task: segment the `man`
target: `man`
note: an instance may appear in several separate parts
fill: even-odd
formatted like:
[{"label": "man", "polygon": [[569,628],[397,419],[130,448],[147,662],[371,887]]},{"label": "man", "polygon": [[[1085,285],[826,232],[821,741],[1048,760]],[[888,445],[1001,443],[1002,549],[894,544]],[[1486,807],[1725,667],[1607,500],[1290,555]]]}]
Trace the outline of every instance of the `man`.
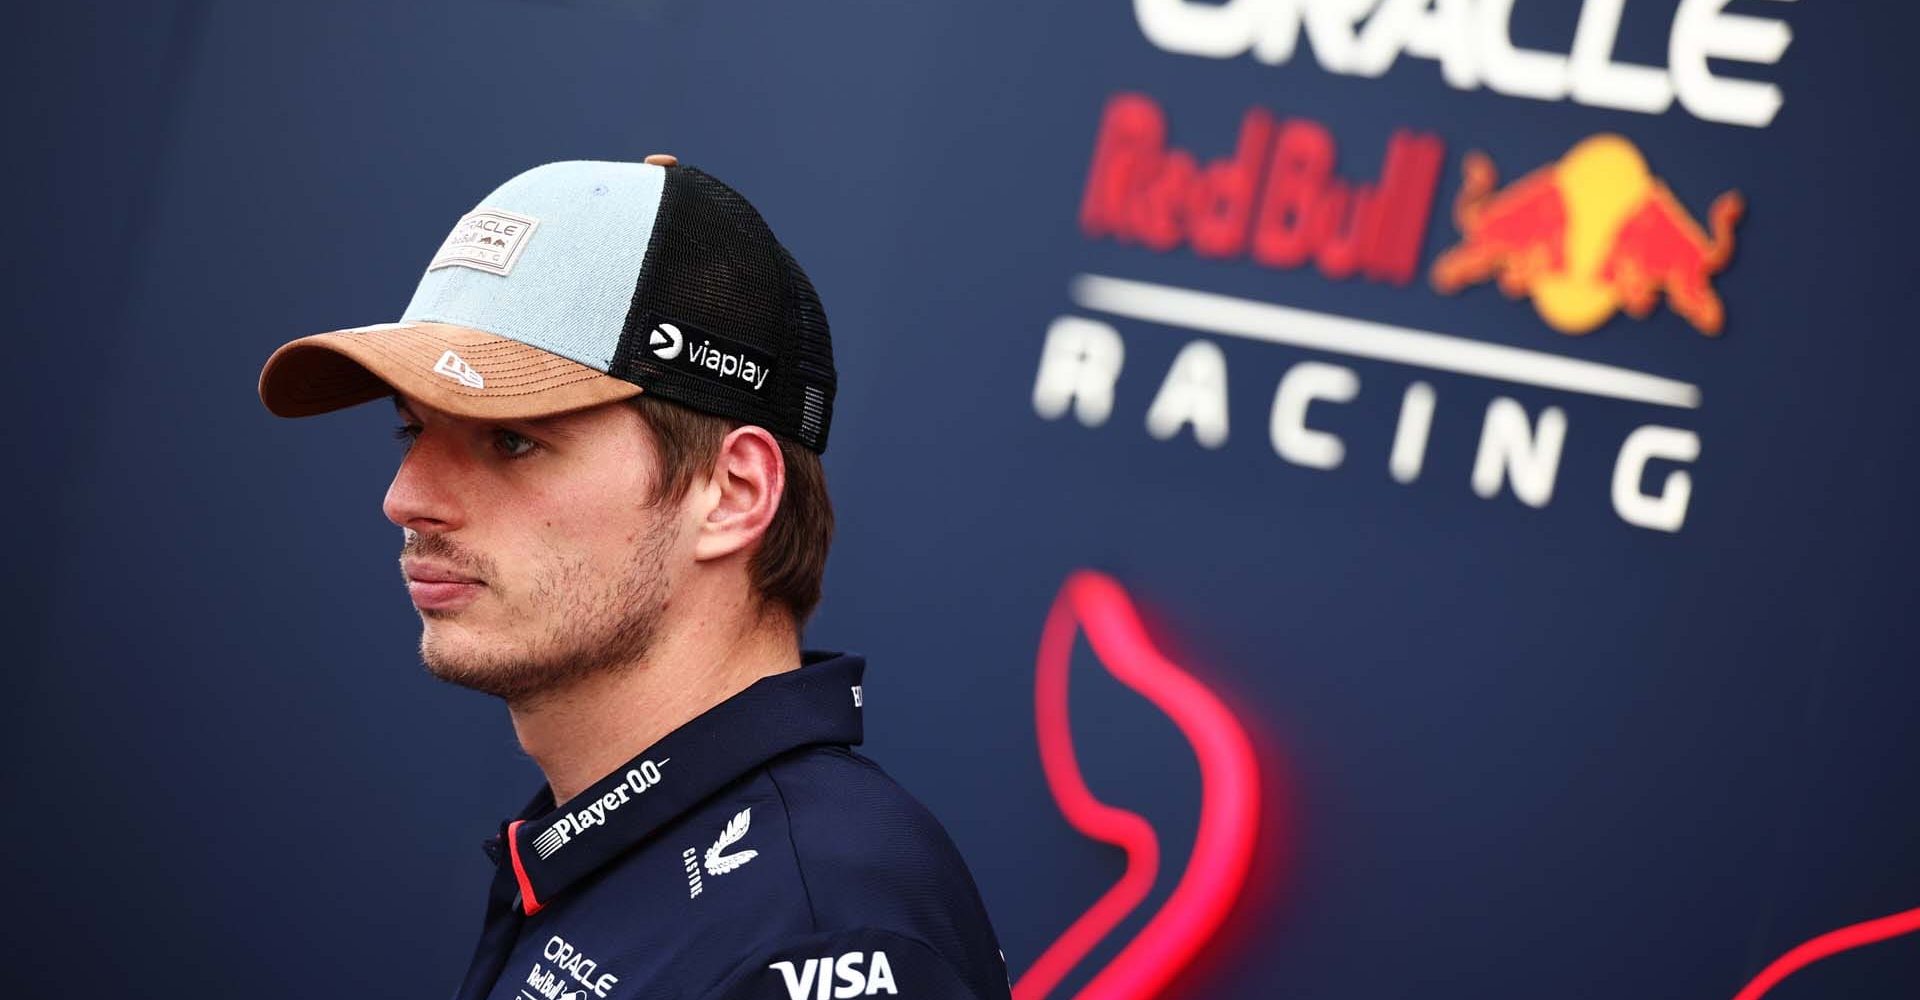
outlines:
[{"label": "man", "polygon": [[460,1000],[575,1000],[641,997],[1007,997],[1005,965],[969,873],[936,820],[851,745],[861,742],[862,659],[798,650],[799,631],[816,603],[833,522],[818,456],[826,444],[836,380],[825,316],[808,279],[745,199],[708,175],[658,155],[643,163],[571,162],[542,165],[508,181],[459,221],[433,258],[400,322],[304,337],[278,349],[261,372],[260,397],[276,415],[303,416],[390,396],[407,448],[383,509],[403,530],[402,571],[422,621],[421,657],[436,676],[504,699],[519,739],[548,782],[487,848],[497,868],[481,937]]}]

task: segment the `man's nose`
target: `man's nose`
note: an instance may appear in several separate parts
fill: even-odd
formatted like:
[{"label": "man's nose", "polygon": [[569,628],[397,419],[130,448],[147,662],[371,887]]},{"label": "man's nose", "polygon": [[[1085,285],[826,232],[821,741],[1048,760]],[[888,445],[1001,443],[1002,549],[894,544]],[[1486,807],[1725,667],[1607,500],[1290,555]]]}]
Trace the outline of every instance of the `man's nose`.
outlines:
[{"label": "man's nose", "polygon": [[422,432],[407,451],[384,499],[383,512],[390,521],[400,527],[423,532],[449,531],[461,527],[463,511],[459,498],[460,457],[450,435],[438,435]]}]

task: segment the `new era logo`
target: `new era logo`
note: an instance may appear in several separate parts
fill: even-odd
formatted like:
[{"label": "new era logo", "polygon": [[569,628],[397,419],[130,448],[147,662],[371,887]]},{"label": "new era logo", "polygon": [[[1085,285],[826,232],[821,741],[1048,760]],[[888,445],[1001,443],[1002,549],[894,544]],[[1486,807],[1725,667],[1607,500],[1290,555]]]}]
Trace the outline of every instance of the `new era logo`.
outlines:
[{"label": "new era logo", "polygon": [[485,384],[483,376],[453,350],[447,350],[440,357],[434,366],[433,371],[473,388],[484,388]]},{"label": "new era logo", "polygon": [[678,357],[684,348],[684,338],[680,330],[671,323],[661,323],[650,333],[649,346],[655,356],[664,360],[670,360]]}]

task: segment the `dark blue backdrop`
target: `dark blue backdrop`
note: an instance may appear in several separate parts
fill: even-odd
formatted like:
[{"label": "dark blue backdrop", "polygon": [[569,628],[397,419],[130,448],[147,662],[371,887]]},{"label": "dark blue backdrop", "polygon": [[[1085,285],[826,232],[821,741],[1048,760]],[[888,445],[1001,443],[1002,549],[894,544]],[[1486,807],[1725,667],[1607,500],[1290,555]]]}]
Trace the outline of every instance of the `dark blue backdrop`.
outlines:
[{"label": "dark blue backdrop", "polygon": [[[1914,305],[1915,19],[1900,5],[1742,0],[1734,9],[1790,23],[1793,42],[1776,66],[1713,65],[1780,86],[1786,104],[1766,129],[1450,89],[1431,60],[1405,58],[1376,80],[1328,72],[1302,47],[1285,65],[1172,54],[1149,43],[1128,3],[693,3],[676,1],[39,4],[10,12],[4,42],[13,184],[7,212],[13,556],[6,598],[19,694],[8,730],[10,994],[428,996],[450,992],[470,951],[489,868],[476,845],[538,782],[496,704],[425,678],[379,499],[397,458],[378,406],[299,423],[270,418],[253,395],[260,361],[291,336],[395,318],[446,227],[503,178],[544,160],[678,154],[748,193],[812,274],[832,319],[843,384],[828,465],[842,526],[810,644],[868,654],[869,751],[940,815],[973,865],[1016,975],[1119,873],[1118,853],[1077,837],[1052,806],[1034,752],[1031,689],[1039,624],[1068,571],[1096,566],[1132,590],[1165,648],[1220,691],[1257,737],[1275,809],[1247,898],[1184,989],[1207,996],[1729,997],[1771,959],[1818,932],[1920,905],[1920,739],[1916,719]],[[1248,107],[1320,121],[1337,139],[1343,176],[1373,178],[1394,128],[1438,134],[1447,152],[1414,283],[1376,284],[1090,239],[1076,221],[1102,107],[1119,91],[1152,96],[1181,148],[1224,157]],[[1735,260],[1713,280],[1728,309],[1727,333],[1706,339],[1666,307],[1568,339],[1489,286],[1438,297],[1423,272],[1457,237],[1449,211],[1465,150],[1488,150],[1508,181],[1604,130],[1629,136],[1695,219],[1725,189],[1747,197]],[[1232,432],[1220,448],[1150,437],[1142,421],[1175,353],[1198,334],[1108,316],[1127,348],[1111,418],[1096,427],[1037,414],[1032,395],[1045,332],[1058,316],[1091,316],[1068,292],[1082,272],[1151,281],[1616,364],[1700,385],[1699,410],[1667,409],[1224,337]],[[1156,901],[1178,876],[1198,797],[1194,761],[1171,724],[1097,670],[1076,672],[1076,732],[1096,790],[1160,824],[1169,850]],[[1482,414],[1496,396],[1565,411],[1570,429],[1552,501],[1541,509],[1469,488]],[[1627,431],[1650,422],[1685,427],[1703,442],[1683,531],[1630,527],[1608,502],[1614,455]],[[1328,472],[1285,462],[1266,441],[1274,385],[1303,359],[1349,366],[1363,387],[1352,404],[1315,404],[1313,424],[1346,437],[1348,461]],[[1908,937],[1830,959],[1789,979],[1773,997],[1910,997],[1920,983],[1920,939]],[[1402,388],[1420,377],[1439,399],[1423,476],[1403,486],[1385,468]],[[1661,66],[1675,3],[1632,0],[1618,57]],[[1521,0],[1514,40],[1565,51],[1577,5]]]}]

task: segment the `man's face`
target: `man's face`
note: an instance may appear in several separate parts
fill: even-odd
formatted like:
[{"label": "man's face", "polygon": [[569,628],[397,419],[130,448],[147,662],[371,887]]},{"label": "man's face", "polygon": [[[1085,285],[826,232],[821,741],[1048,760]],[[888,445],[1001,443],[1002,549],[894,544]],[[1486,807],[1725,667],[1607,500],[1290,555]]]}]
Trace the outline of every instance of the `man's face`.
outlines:
[{"label": "man's face", "polygon": [[635,408],[619,403],[533,421],[476,421],[444,414],[405,397],[395,397],[407,453],[384,501],[384,514],[406,531],[400,566],[423,623],[421,654],[429,670],[442,679],[514,701],[551,691],[579,677],[633,663],[646,653],[666,612],[676,568],[690,563],[675,504],[646,505],[655,492],[659,464],[650,433]]}]

